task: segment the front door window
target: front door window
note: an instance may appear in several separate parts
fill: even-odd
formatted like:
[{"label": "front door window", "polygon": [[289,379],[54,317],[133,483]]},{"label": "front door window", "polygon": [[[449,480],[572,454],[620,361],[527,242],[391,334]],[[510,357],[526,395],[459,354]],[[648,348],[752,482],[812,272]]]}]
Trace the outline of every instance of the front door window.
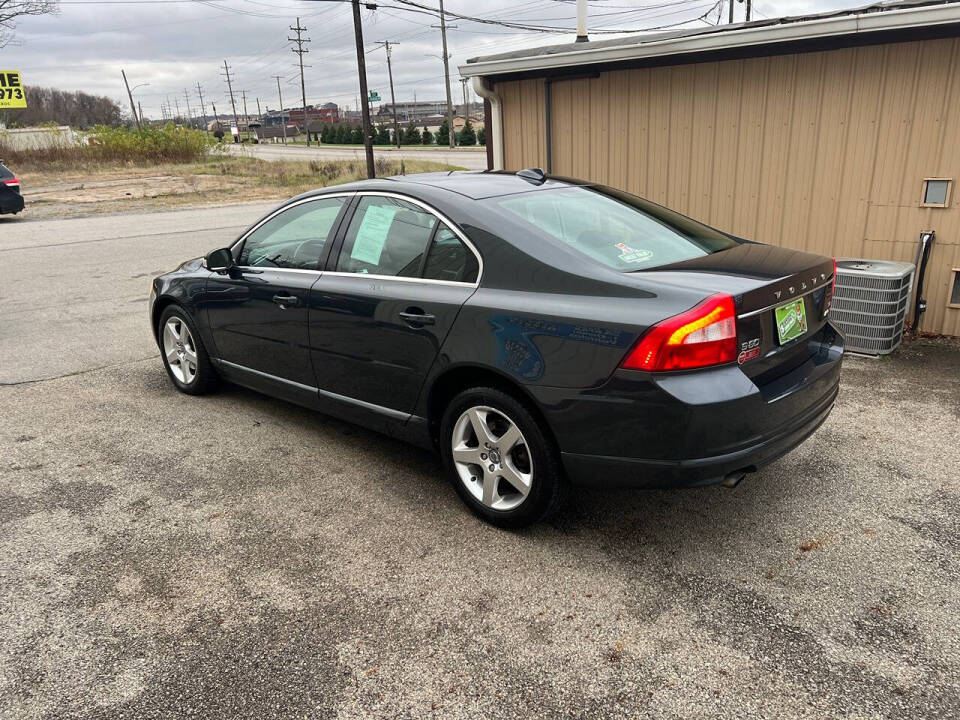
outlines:
[{"label": "front door window", "polygon": [[315,200],[296,205],[278,214],[253,231],[245,240],[237,264],[244,267],[259,267],[316,270],[322,253],[332,231],[340,211],[347,198],[336,197]]}]

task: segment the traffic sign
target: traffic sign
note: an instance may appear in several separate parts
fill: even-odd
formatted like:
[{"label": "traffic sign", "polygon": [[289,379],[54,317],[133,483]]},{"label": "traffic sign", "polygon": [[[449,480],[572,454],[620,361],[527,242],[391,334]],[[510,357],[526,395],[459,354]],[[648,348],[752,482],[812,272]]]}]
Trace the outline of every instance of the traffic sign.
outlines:
[{"label": "traffic sign", "polygon": [[378,102],[382,99],[377,91],[370,91],[369,94],[369,98],[368,98],[370,102]]},{"label": "traffic sign", "polygon": [[4,70],[0,70],[0,109],[19,108],[26,108],[27,104],[20,71]]}]

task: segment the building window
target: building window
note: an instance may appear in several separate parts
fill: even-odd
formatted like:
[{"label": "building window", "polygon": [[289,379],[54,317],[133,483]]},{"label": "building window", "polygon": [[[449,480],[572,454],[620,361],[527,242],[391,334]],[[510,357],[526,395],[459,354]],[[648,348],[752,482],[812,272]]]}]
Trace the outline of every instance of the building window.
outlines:
[{"label": "building window", "polygon": [[923,195],[921,206],[926,207],[947,207],[949,203],[952,180],[945,178],[928,178],[924,180]]},{"label": "building window", "polygon": [[952,273],[951,293],[948,307],[955,308],[960,308],[960,268],[953,268]]}]

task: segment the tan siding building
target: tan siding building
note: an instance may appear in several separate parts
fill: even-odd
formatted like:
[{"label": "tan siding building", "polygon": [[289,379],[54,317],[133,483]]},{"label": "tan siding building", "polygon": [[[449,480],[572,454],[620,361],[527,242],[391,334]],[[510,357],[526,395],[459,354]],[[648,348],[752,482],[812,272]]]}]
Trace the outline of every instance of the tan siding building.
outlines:
[{"label": "tan siding building", "polygon": [[[609,184],[663,204],[741,237],[836,256],[915,262],[920,232],[937,232],[924,283],[927,310],[920,325],[926,331],[960,336],[960,306],[951,306],[956,269],[960,267],[960,200],[954,186],[960,179],[960,6],[935,2],[869,15],[884,20],[872,34],[862,16],[845,32],[823,36],[824,26],[849,19],[849,14],[785,24],[756,23],[675,38],[687,48],[679,54],[659,54],[655,43],[634,41],[627,49],[647,49],[641,57],[630,57],[621,41],[601,43],[588,53],[582,44],[569,46],[577,64],[563,65],[562,52],[482,58],[461,68],[494,101],[491,163],[507,170],[536,166],[553,173]],[[926,179],[950,179],[946,208],[924,205]],[[816,42],[806,41],[805,26],[818,25]],[[707,39],[708,51],[690,52],[691,44]]]}]

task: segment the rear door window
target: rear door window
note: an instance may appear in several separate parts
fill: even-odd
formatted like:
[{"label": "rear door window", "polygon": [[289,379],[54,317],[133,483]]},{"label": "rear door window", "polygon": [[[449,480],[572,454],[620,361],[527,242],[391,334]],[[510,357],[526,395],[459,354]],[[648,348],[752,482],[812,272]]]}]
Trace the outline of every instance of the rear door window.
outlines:
[{"label": "rear door window", "polygon": [[10,179],[16,176],[13,173],[7,168],[4,165],[0,164],[0,180],[5,179]]},{"label": "rear door window", "polygon": [[399,198],[384,196],[362,196],[350,223],[340,252],[336,269],[340,272],[406,277],[419,277],[422,258],[438,221],[435,215],[412,203]]},{"label": "rear door window", "polygon": [[423,275],[425,279],[472,283],[476,282],[479,270],[479,264],[474,254],[449,227],[441,223],[432,243],[425,263]]},{"label": "rear door window", "polygon": [[641,270],[690,259],[737,246],[737,241],[718,231],[679,214],[631,195],[607,188],[577,186],[522,193],[489,200],[526,225],[530,233],[562,243],[601,264],[623,271]]}]

